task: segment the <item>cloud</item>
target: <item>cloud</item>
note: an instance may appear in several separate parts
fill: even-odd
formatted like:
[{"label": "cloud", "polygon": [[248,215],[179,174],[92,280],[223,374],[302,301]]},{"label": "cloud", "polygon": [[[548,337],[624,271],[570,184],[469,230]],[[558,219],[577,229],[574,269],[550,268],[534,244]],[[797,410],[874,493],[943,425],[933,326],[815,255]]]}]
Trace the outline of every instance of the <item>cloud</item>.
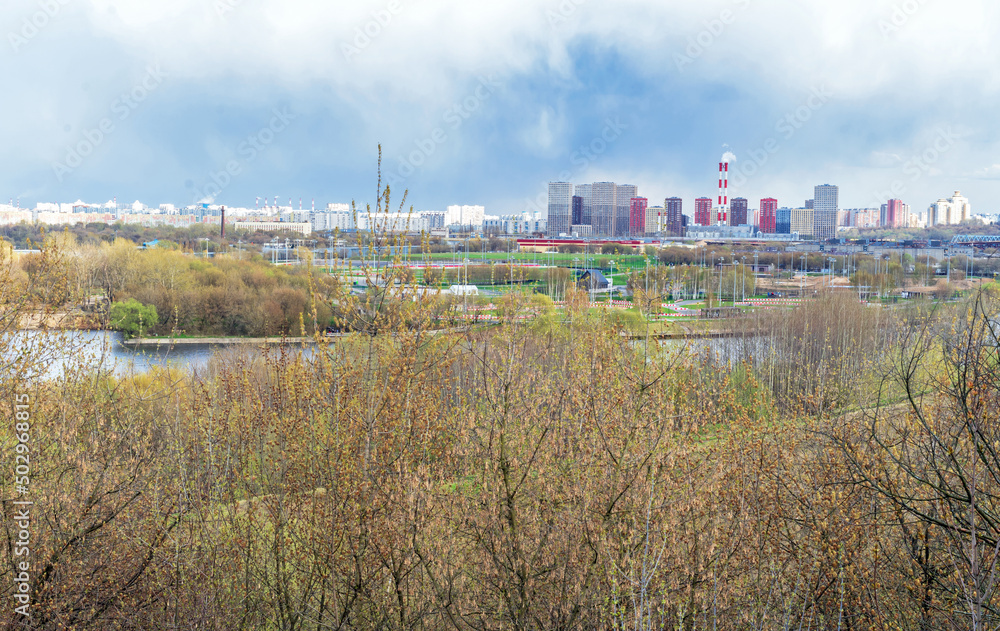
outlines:
[{"label": "cloud", "polygon": [[[812,182],[839,178],[845,199],[858,189],[865,200],[883,177],[868,170],[902,167],[911,151],[924,151],[926,130],[960,121],[968,125],[971,138],[907,189],[915,204],[938,188],[954,188],[948,174],[985,172],[979,179],[995,179],[991,166],[998,129],[990,106],[1000,85],[992,66],[1000,54],[1000,6],[980,0],[928,3],[907,14],[898,0],[846,0],[836,3],[791,3],[768,0],[622,0],[611,4],[584,0],[516,0],[488,4],[430,0],[375,0],[349,3],[320,0],[73,0],[21,49],[0,52],[0,71],[18,93],[1,104],[0,130],[16,151],[0,157],[0,198],[26,192],[42,197],[74,199],[84,194],[129,198],[188,194],[183,183],[224,167],[223,161],[277,104],[290,104],[303,115],[242,181],[234,183],[224,194],[252,199],[255,187],[305,190],[305,195],[354,196],[361,176],[371,173],[375,142],[384,141],[387,156],[408,155],[439,127],[449,136],[406,183],[431,206],[443,205],[448,196],[504,200],[535,194],[539,182],[572,167],[572,153],[599,133],[609,115],[630,121],[631,130],[586,168],[592,175],[638,173],[656,189],[639,191],[653,198],[676,194],[697,196],[712,188],[721,143],[760,148],[772,136],[782,143],[740,194],[806,199]],[[51,164],[109,112],[115,99],[136,85],[149,63],[161,63],[170,77],[63,187],[52,177]],[[504,85],[479,113],[454,130],[443,121],[445,113],[490,75]],[[836,96],[787,140],[775,128],[775,122],[802,105],[810,90],[823,86]],[[38,8],[37,0],[7,0],[0,29],[14,33]],[[680,74],[673,59],[694,43],[703,49]]]},{"label": "cloud", "polygon": [[899,166],[903,161],[902,157],[895,153],[883,151],[872,151],[869,160],[871,166],[878,168],[885,168]]},{"label": "cloud", "polygon": [[993,164],[993,165],[980,169],[974,172],[973,177],[978,179],[995,180],[1000,180],[1000,164]]}]

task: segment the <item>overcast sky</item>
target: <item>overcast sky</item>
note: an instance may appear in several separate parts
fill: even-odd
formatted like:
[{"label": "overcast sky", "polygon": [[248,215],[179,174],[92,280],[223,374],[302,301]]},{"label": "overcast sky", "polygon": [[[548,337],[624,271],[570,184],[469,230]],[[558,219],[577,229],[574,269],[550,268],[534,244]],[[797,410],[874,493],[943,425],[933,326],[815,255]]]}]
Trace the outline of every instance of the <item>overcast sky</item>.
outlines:
[{"label": "overcast sky", "polygon": [[982,0],[877,0],[801,1],[779,0],[507,0],[503,2],[259,0],[4,0],[0,13],[0,74],[6,81],[0,124],[5,146],[0,158],[0,199],[20,197],[23,207],[44,201],[109,200],[189,204],[206,197],[233,206],[253,206],[256,197],[326,202],[371,202],[375,196],[378,143],[383,146],[383,172],[417,210],[443,209],[448,204],[484,204],[491,215],[543,208],[547,181],[632,183],[654,204],[679,195],[690,215],[695,196],[715,196],[717,163],[727,147],[736,155],[731,195],[799,207],[818,183],[839,184],[842,208],[874,206],[893,195],[921,211],[938,198],[962,190],[976,211],[995,213],[1000,169],[1000,119],[997,114],[1000,3]]}]

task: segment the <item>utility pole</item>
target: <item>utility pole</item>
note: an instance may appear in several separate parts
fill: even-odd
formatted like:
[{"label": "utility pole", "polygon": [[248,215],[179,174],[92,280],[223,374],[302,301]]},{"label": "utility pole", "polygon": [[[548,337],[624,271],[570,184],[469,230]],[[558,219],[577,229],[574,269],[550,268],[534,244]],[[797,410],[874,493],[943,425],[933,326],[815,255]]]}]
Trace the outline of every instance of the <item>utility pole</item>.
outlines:
[{"label": "utility pole", "polygon": [[742,302],[746,302],[745,281],[745,266],[746,256],[741,257],[743,266],[741,270],[742,290]]},{"label": "utility pole", "polygon": [[733,265],[734,275],[733,292],[733,296],[734,308],[736,304],[736,288],[737,280],[736,276],[737,266],[735,255],[733,255]]},{"label": "utility pole", "polygon": [[[719,263],[719,302],[722,302],[722,262],[725,260],[720,256]],[[714,264],[714,259],[713,263]]]}]

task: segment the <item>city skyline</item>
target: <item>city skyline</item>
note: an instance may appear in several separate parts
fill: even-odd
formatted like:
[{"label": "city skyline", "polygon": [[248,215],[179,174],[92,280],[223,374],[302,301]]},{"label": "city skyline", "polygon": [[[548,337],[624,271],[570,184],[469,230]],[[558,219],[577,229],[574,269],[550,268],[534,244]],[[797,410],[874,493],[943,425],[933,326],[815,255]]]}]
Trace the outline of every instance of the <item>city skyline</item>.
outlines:
[{"label": "city skyline", "polygon": [[[946,5],[853,1],[795,8],[738,1],[657,3],[641,0],[625,5],[527,0],[498,7],[460,7],[434,0],[415,5],[396,0],[350,4],[178,0],[168,5],[105,0],[41,3],[31,0],[10,0],[0,15],[0,28],[7,36],[0,63],[12,89],[3,103],[2,131],[13,149],[0,158],[0,199],[20,198],[23,205],[69,199],[153,199],[180,205],[208,199],[241,207],[266,194],[365,203],[373,201],[378,142],[383,144],[383,174],[399,193],[408,188],[416,209],[436,209],[462,199],[505,213],[544,210],[548,181],[628,181],[651,198],[715,196],[714,174],[703,168],[731,151],[729,197],[797,199],[809,181],[837,181],[844,191],[841,207],[869,207],[898,197],[919,210],[953,190],[963,190],[985,212],[996,213],[998,125],[989,106],[997,86],[984,80],[1000,46],[988,35],[997,7],[967,0]],[[963,33],[961,38],[935,36],[947,28]]]}]

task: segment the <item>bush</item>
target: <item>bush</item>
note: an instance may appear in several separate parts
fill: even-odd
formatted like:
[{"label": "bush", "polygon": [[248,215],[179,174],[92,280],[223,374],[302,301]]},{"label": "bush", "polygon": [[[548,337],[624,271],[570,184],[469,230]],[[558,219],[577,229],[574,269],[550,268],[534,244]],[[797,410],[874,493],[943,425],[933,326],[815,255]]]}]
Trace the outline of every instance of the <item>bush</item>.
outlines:
[{"label": "bush", "polygon": [[112,304],[110,314],[110,322],[113,329],[121,332],[128,338],[135,337],[154,326],[158,323],[158,315],[154,305],[144,305],[133,298],[123,302],[116,302]]}]

